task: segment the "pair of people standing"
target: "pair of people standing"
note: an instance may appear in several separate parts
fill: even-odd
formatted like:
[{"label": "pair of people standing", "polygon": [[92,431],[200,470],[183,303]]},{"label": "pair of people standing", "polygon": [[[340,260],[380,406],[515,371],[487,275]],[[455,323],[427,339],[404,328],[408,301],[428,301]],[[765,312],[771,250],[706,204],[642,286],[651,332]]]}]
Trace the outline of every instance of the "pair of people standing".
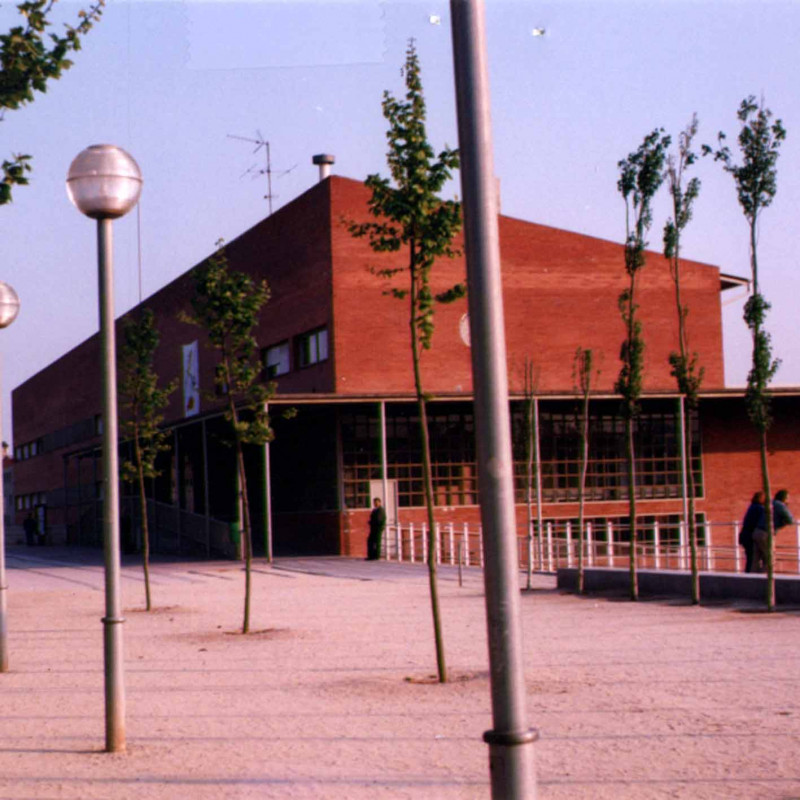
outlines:
[{"label": "pair of people standing", "polygon": [[[768,536],[766,519],[765,496],[763,492],[755,492],[745,515],[739,535],[739,544],[744,548],[746,559],[745,572],[762,572],[766,567],[768,556]],[[795,522],[787,504],[788,490],[782,489],[776,493],[772,502],[773,520],[773,527],[776,534],[782,528]]]}]

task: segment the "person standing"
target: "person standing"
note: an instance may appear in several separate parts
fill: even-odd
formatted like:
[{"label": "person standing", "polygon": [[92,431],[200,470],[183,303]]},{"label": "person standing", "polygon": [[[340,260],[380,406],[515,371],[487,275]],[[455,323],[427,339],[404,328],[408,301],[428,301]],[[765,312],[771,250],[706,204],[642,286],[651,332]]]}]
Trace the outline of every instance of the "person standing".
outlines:
[{"label": "person standing", "polygon": [[32,512],[24,519],[23,526],[27,546],[33,546],[36,544],[37,524]]},{"label": "person standing", "polygon": [[[789,492],[785,489],[781,489],[776,493],[772,502],[773,530],[775,536],[780,529],[792,524],[794,520],[787,503]],[[763,571],[768,563],[769,543],[769,535],[766,529],[766,518],[763,523],[757,526],[753,534],[755,564],[758,571]]]},{"label": "person standing", "polygon": [[386,513],[382,506],[380,498],[375,497],[373,501],[373,508],[370,515],[369,522],[369,535],[367,541],[367,560],[378,560],[380,556],[382,538],[386,522]]},{"label": "person standing", "polygon": [[764,493],[760,491],[754,494],[743,520],[738,539],[739,544],[743,547],[745,554],[745,573],[753,572],[755,550],[754,539],[754,533],[756,529],[764,529],[766,525],[764,498]]},{"label": "person standing", "polygon": [[773,504],[773,511],[774,529],[776,533],[780,529],[794,523],[794,520],[788,506],[788,490],[782,489],[775,493]]}]

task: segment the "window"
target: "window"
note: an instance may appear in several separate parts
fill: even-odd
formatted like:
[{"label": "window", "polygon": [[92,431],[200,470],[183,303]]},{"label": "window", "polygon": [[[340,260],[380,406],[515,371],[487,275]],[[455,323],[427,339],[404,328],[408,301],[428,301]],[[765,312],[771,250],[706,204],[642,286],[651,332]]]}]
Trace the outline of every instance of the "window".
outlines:
[{"label": "window", "polygon": [[[679,430],[674,403],[649,402],[634,424],[636,471],[636,495],[643,500],[681,497],[682,487]],[[568,404],[552,403],[542,409],[540,416],[540,438],[542,494],[544,502],[575,502],[578,495],[580,456],[580,441],[575,409]],[[616,403],[595,402],[590,417],[589,459],[584,496],[589,501],[623,500],[628,498],[625,423]],[[517,502],[524,502],[526,494],[525,428],[524,415],[519,408],[513,416],[516,496]],[[691,461],[696,483],[696,496],[702,496],[701,445],[698,416],[694,413],[687,417],[693,433],[693,449]]]},{"label": "window", "polygon": [[266,373],[266,377],[270,379],[286,374],[290,371],[290,349],[288,341],[286,341],[267,348],[264,352],[264,361]]},{"label": "window", "polygon": [[[428,406],[428,423],[430,435],[432,479],[435,504],[442,506],[473,505],[477,503],[477,472],[475,463],[474,422],[471,408],[463,405],[438,403]],[[369,481],[381,478],[380,435],[376,410],[354,409],[340,412],[345,504],[349,508],[364,508],[370,506]],[[415,405],[387,405],[386,418],[388,479],[397,481],[399,506],[404,507],[424,506],[425,500],[422,461],[419,438],[419,417]]]},{"label": "window", "polygon": [[47,502],[47,496],[45,492],[37,492],[29,494],[15,496],[15,507],[17,511],[24,511],[31,510],[39,506],[45,505]]},{"label": "window", "polygon": [[306,367],[327,360],[328,356],[328,341],[327,328],[321,328],[303,335],[298,338],[297,349],[297,359],[299,367]]}]

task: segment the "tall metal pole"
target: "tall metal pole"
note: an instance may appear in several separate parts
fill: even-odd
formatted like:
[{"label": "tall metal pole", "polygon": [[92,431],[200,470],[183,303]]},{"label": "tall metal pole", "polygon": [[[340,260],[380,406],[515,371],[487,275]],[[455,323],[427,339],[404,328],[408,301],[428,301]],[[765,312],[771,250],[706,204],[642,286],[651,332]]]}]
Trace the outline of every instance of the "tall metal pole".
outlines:
[{"label": "tall metal pole", "polygon": [[491,787],[493,800],[529,800],[537,795],[532,745],[538,734],[528,726],[521,642],[519,573],[517,557],[508,386],[500,269],[497,197],[493,171],[488,75],[482,0],[450,0],[456,86],[469,302],[481,512],[484,535],[486,613],[488,630],[493,729],[483,735],[489,746]]},{"label": "tall metal pole", "polygon": [[113,287],[112,220],[106,218],[98,220],[99,301],[103,391],[103,524],[105,567],[105,591],[104,644],[106,724],[106,751],[116,752],[125,750],[125,699],[123,669],[122,625],[123,621],[120,599],[120,554],[117,390]]}]

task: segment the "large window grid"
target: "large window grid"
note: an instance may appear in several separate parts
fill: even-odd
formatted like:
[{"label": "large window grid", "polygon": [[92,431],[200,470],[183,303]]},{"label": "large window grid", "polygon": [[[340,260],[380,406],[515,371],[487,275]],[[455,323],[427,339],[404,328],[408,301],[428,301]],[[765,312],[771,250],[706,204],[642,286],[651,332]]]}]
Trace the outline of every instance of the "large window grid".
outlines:
[{"label": "large window grid", "polygon": [[381,479],[380,444],[377,411],[341,411],[339,416],[342,448],[344,495],[345,506],[349,508],[369,507],[371,503],[369,492],[369,481]]},{"label": "large window grid", "polygon": [[[682,496],[682,477],[678,421],[673,403],[670,409],[663,403],[643,412],[634,423],[637,498],[645,499],[677,498]],[[580,464],[580,438],[575,412],[564,403],[561,408],[540,410],[540,440],[542,499],[546,502],[577,502]],[[624,418],[607,405],[591,412],[589,458],[584,496],[587,501],[623,500],[628,498],[628,484]],[[523,410],[518,408],[513,416],[515,463],[515,489],[517,501],[524,502],[526,494],[525,430]],[[699,424],[697,414],[687,415],[687,422],[692,425],[693,441],[692,465],[694,470],[696,496],[702,496],[701,452]]]},{"label": "large window grid", "polygon": [[[448,406],[428,406],[434,502],[440,506],[477,505],[477,476],[474,447],[474,420],[472,411]],[[360,411],[347,411],[340,414],[345,505],[351,508],[364,508],[370,506],[369,481],[381,479],[380,450],[377,409]],[[400,507],[416,507],[425,505],[423,472],[419,433],[419,417],[416,407],[391,406],[387,407],[386,431],[387,439],[387,479],[397,481]]]},{"label": "large window grid", "polygon": [[[478,504],[478,484],[475,445],[474,416],[470,406],[432,402],[428,407],[434,499],[437,506],[462,506]],[[678,498],[682,495],[680,452],[675,402],[652,402],[635,423],[637,497],[645,499]],[[579,439],[573,403],[548,403],[540,412],[540,424],[542,471],[542,498],[546,503],[577,501],[580,462]],[[617,413],[618,403],[597,401],[590,422],[590,452],[585,494],[586,501],[620,501],[628,498],[624,419]],[[377,407],[360,406],[340,412],[345,507],[369,508],[369,481],[381,479],[380,438]],[[418,412],[414,405],[386,404],[387,478],[397,482],[400,507],[419,507],[425,504]],[[526,466],[524,456],[524,421],[521,407],[516,407],[512,416],[515,469],[516,502],[526,502]],[[687,417],[693,428],[693,460],[697,497],[702,495],[700,431],[696,413]]]}]

